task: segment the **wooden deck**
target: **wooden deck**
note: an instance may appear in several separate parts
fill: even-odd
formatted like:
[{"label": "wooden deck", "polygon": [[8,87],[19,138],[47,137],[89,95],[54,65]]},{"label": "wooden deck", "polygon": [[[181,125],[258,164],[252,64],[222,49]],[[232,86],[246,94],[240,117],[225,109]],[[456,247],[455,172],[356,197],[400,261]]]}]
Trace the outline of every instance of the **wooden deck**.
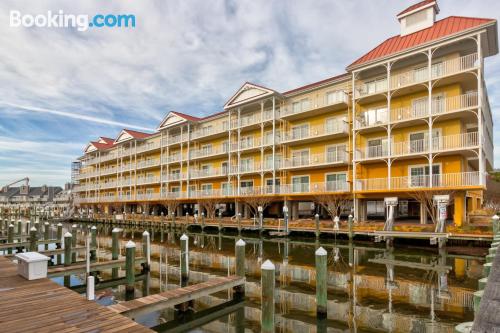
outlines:
[{"label": "wooden deck", "polygon": [[17,265],[6,258],[0,256],[0,325],[2,332],[105,332],[152,332],[151,330],[138,324],[126,317],[109,310],[95,302],[87,300],[80,295],[48,279],[42,279],[29,281],[17,275]]},{"label": "wooden deck", "polygon": [[178,288],[157,294],[143,297],[134,300],[123,302],[109,306],[107,307],[113,311],[133,318],[140,314],[160,310],[198,298],[241,285],[245,283],[245,278],[237,276],[227,276],[214,278],[202,283],[197,284],[182,288]]}]

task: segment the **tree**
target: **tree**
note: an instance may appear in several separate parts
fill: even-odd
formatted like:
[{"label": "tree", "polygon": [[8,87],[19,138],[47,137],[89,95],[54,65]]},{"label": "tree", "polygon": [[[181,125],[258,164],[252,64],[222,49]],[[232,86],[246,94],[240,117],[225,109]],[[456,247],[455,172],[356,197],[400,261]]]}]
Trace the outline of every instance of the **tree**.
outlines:
[{"label": "tree", "polygon": [[247,206],[251,211],[254,216],[258,216],[258,207],[261,206],[263,211],[272,201],[272,197],[268,196],[251,196],[247,197],[242,197],[241,202]]},{"label": "tree", "polygon": [[315,201],[325,209],[328,213],[333,221],[335,217],[339,215],[345,208],[349,207],[349,204],[352,197],[349,193],[329,193],[327,194],[319,194],[315,196]]},{"label": "tree", "polygon": [[219,199],[213,198],[204,198],[198,200],[199,213],[203,212],[205,209],[206,213],[206,217],[209,219],[215,219],[216,217],[216,212],[219,205]]},{"label": "tree", "polygon": [[164,206],[166,207],[168,211],[168,215],[170,215],[174,212],[175,212],[180,203],[179,202],[177,199],[167,199],[163,201]]},{"label": "tree", "polygon": [[455,191],[449,190],[421,190],[415,189],[414,191],[408,192],[409,196],[423,205],[427,213],[427,216],[430,216],[433,224],[437,225],[437,206],[434,205],[433,197],[436,195],[449,195],[450,201],[449,199],[448,205],[453,204]]}]

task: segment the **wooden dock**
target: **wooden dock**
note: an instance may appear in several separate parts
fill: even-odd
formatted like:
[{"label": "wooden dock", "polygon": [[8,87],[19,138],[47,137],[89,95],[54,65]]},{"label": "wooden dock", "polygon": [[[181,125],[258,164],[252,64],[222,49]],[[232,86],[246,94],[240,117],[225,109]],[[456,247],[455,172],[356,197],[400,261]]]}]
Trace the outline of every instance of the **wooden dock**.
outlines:
[{"label": "wooden dock", "polygon": [[48,279],[41,279],[29,281],[17,274],[17,265],[6,258],[0,256],[0,325],[2,331],[7,332],[125,332],[151,332],[153,331],[136,323],[132,320],[92,301],[88,301],[80,295]]},{"label": "wooden dock", "polygon": [[[65,276],[73,274],[78,274],[86,272],[86,262],[81,262],[70,265],[72,266],[67,266],[49,267],[47,274],[50,278],[54,277]],[[103,270],[120,267],[125,267],[126,259],[122,258],[123,259],[112,260],[108,261],[96,262],[90,264],[90,270],[91,272]],[[136,258],[135,261],[137,263],[142,263],[146,261],[144,258]]]},{"label": "wooden dock", "polygon": [[237,276],[227,276],[214,278],[202,283],[197,284],[186,287],[170,290],[158,294],[142,297],[134,300],[123,302],[109,306],[108,309],[127,316],[133,318],[141,314],[164,309],[170,307],[221,291],[241,285],[245,283],[245,278]]}]

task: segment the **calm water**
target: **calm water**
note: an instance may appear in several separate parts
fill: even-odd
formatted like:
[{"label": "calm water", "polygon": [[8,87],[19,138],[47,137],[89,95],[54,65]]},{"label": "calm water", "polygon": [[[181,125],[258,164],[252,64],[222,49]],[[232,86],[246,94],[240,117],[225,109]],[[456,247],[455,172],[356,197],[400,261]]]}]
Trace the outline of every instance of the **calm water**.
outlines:
[{"label": "calm water", "polygon": [[[220,317],[199,327],[184,326],[189,332],[260,332],[260,264],[269,258],[276,266],[276,332],[452,332],[455,325],[462,322],[473,320],[473,306],[472,293],[477,290],[477,281],[481,276],[483,260],[474,257],[454,254],[447,250],[412,248],[386,249],[385,245],[368,242],[349,243],[331,239],[321,240],[320,244],[328,251],[329,272],[328,319],[317,322],[315,312],[315,285],[314,252],[318,245],[313,239],[282,239],[260,238],[255,235],[245,235],[247,268],[246,299],[243,304],[223,304],[232,298],[229,290],[197,300],[194,304],[195,312],[180,319],[172,308],[135,318],[144,325],[162,331],[166,331],[188,319],[207,313]],[[234,273],[234,246],[237,236],[229,234],[190,233],[190,283],[200,283],[212,277]],[[151,271],[143,280],[136,283],[135,298],[179,287],[179,233],[171,233],[157,229],[149,229],[152,239],[152,260]],[[106,305],[128,299],[123,285],[96,291],[99,303]],[[99,260],[111,260],[111,226],[99,226],[98,231]],[[121,233],[121,249],[124,256],[124,245],[130,238],[137,243],[137,255],[142,255],[142,229],[124,228]],[[79,225],[79,244],[84,245],[84,235],[89,225]],[[71,276],[71,285],[80,285],[84,280],[84,276]],[[104,281],[111,279],[111,270],[99,272],[99,278]],[[124,276],[124,271],[120,271],[118,276]],[[62,284],[64,279],[54,279]]]}]

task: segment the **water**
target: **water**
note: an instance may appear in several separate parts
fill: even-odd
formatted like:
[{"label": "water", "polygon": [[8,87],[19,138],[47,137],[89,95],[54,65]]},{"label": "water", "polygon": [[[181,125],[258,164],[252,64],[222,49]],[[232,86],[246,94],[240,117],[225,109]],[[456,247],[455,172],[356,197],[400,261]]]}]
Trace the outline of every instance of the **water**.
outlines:
[{"label": "water", "polygon": [[[347,243],[332,239],[321,240],[321,244],[328,252],[328,320],[317,321],[315,310],[315,266],[314,252],[318,245],[313,239],[273,239],[249,235],[245,236],[247,269],[246,298],[244,304],[223,304],[232,299],[231,291],[225,291],[194,301],[194,313],[179,317],[174,309],[168,309],[135,318],[137,322],[161,331],[166,331],[201,314],[218,315],[218,311],[232,311],[198,327],[183,326],[190,332],[260,332],[260,265],[269,258],[276,266],[276,332],[452,332],[455,324],[473,320],[473,292],[477,290],[477,280],[481,278],[483,260],[479,257],[455,254],[448,249],[404,248],[386,249],[385,245],[368,242]],[[190,284],[202,282],[212,277],[234,274],[234,246],[237,236],[232,234],[189,233]],[[179,287],[179,233],[174,234],[150,228],[152,243],[152,261],[150,273],[136,283],[135,298]],[[98,302],[107,305],[131,298],[125,292],[125,287],[121,285],[95,291]],[[98,260],[111,260],[111,226],[98,226]],[[123,228],[120,247],[123,255],[125,243],[131,238],[137,243],[137,256],[142,255],[142,229]],[[84,234],[89,226],[83,224],[78,235],[80,244],[84,245]],[[99,278],[105,281],[111,279],[111,270],[99,272]],[[84,276],[72,276],[71,285],[83,284]],[[454,247],[452,251],[464,253],[463,249]],[[125,276],[124,271],[119,271],[119,277]],[[63,279],[55,279],[60,284]]]}]

